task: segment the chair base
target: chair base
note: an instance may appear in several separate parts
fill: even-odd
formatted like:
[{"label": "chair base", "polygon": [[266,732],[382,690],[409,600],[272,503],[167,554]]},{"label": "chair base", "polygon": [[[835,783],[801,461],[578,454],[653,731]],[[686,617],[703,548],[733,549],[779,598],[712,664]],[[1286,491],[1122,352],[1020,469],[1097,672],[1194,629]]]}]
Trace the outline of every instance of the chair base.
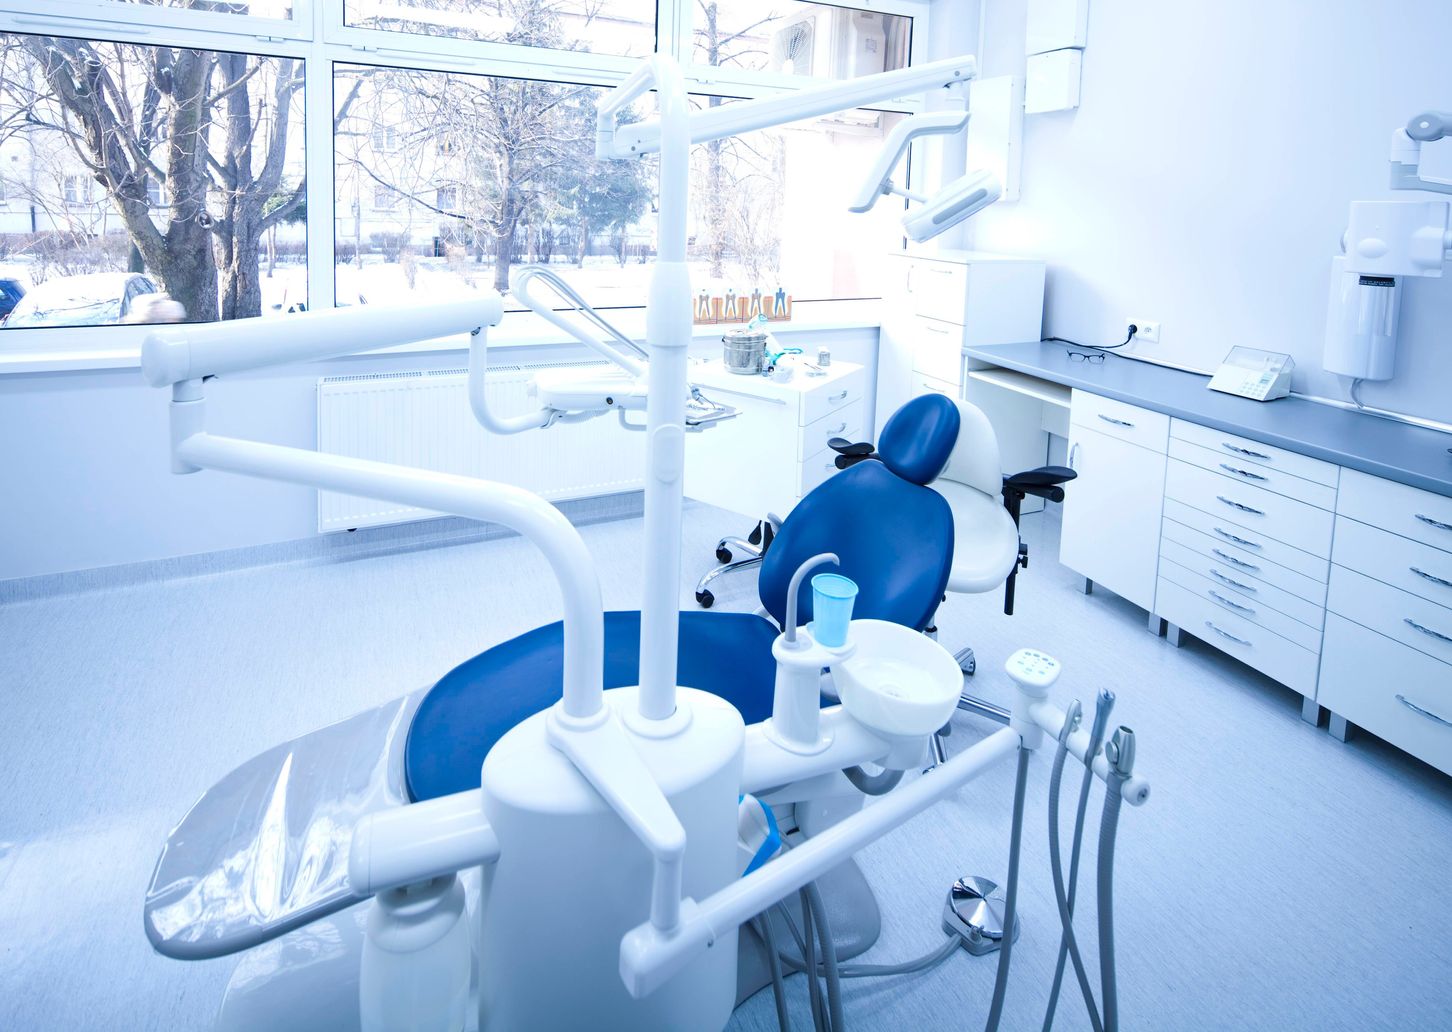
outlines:
[{"label": "chair base", "polygon": [[709,608],[714,604],[715,596],[708,586],[716,579],[728,573],[758,565],[763,561],[764,554],[770,543],[771,533],[764,529],[773,526],[769,520],[761,522],[748,538],[729,536],[719,540],[714,552],[719,564],[707,572],[697,583],[695,590],[695,599],[702,608]]}]

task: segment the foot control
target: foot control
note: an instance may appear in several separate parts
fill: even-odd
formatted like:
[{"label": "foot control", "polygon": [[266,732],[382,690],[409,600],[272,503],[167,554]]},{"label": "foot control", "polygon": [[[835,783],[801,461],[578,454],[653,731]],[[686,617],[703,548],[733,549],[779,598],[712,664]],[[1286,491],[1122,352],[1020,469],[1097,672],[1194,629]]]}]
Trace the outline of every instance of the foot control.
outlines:
[{"label": "foot control", "polygon": [[[960,937],[966,950],[977,957],[999,950],[1003,941],[1005,900],[998,892],[998,883],[978,876],[966,876],[957,880],[951,889],[944,909],[943,926],[946,932]],[[1021,921],[1016,918],[1012,938],[1016,942],[1021,931]]]}]

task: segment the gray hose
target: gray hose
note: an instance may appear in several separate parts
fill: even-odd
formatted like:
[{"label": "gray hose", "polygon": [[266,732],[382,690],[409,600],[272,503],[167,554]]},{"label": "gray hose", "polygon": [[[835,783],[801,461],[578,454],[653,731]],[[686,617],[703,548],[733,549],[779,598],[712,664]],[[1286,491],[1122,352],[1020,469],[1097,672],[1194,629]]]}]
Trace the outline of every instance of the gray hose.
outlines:
[{"label": "gray hose", "polygon": [[[951,935],[941,946],[922,956],[912,960],[893,964],[874,964],[838,963],[838,973],[840,978],[859,978],[886,977],[919,973],[937,966],[953,955],[961,945],[962,940],[956,935]],[[798,945],[799,955],[794,957],[784,952],[779,955],[779,961],[794,973],[806,970],[801,958],[802,936],[794,920],[782,904],[777,904],[775,908],[782,916]],[[770,917],[768,913],[767,922],[770,926]]]},{"label": "gray hose", "polygon": [[[841,995],[841,988],[836,947],[825,906],[818,888],[814,882],[806,884],[805,889],[811,904],[811,917],[817,928],[824,963],[828,1008],[828,1024],[831,1032],[846,1032]],[[815,971],[808,971],[810,975],[815,975]]]},{"label": "gray hose", "polygon": [[1104,1032],[1117,1032],[1119,1026],[1114,948],[1113,907],[1113,871],[1117,826],[1122,804],[1122,785],[1127,778],[1122,776],[1111,766],[1100,830],[1098,861],[1099,948],[1101,973]]},{"label": "gray hose", "polygon": [[782,967],[777,949],[769,913],[765,913],[758,918],[755,926],[765,944],[780,1032],[790,1032],[791,1027],[786,998]]},{"label": "gray hose", "polygon": [[1011,829],[1010,849],[1005,900],[1005,923],[993,995],[985,1032],[996,1032],[1000,1022],[1005,999],[1015,931],[1018,873],[1021,850],[1022,827],[1029,759],[1029,750],[1019,747]]},{"label": "gray hose", "polygon": [[882,795],[894,788],[902,779],[904,772],[900,770],[885,770],[875,775],[869,774],[863,770],[861,766],[852,766],[842,771],[851,784],[866,795],[875,796]]},{"label": "gray hose", "polygon": [[808,974],[807,982],[815,1032],[826,1032],[824,1021],[824,1006],[821,996],[821,988],[815,976],[816,962],[813,923],[809,916],[810,901],[804,888],[799,893],[799,901],[802,908],[804,920],[803,937],[803,954]]},{"label": "gray hose", "polygon": [[[1075,972],[1087,1006],[1091,1025],[1095,1032],[1102,1032],[1102,1026],[1073,930],[1070,896],[1065,892],[1059,831],[1059,799],[1063,769],[1067,753],[1067,735],[1060,743],[1055,755],[1048,801],[1050,866],[1062,929],[1059,966],[1056,975],[1044,1025],[1045,1032],[1051,1027],[1066,956],[1072,957]],[[1082,829],[1082,817],[1087,801],[1089,785],[1085,784],[1081,792],[1080,803],[1080,821],[1076,822],[1075,835],[1076,848]],[[1086,766],[1086,780],[1092,778],[1092,768]],[[1077,870],[1072,870],[1071,877],[1077,874]]]}]

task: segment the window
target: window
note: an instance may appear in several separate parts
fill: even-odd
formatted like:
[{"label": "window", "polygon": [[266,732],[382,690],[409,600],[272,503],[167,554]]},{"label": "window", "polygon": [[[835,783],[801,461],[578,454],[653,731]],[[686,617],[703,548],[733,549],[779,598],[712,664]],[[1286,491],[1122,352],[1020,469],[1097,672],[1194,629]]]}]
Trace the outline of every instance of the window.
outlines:
[{"label": "window", "polygon": [[693,38],[693,58],[698,64],[744,71],[832,79],[845,79],[908,66],[912,17],[792,0],[694,0],[696,11]]},{"label": "window", "polygon": [[[143,321],[183,309],[189,319],[211,320],[299,311],[316,304],[397,303],[507,288],[511,268],[544,261],[560,267],[592,303],[605,307],[642,307],[656,254],[656,159],[600,162],[594,158],[595,105],[637,58],[659,49],[682,61],[694,105],[717,105],[906,65],[925,34],[929,0],[869,0],[849,0],[860,7],[792,0],[215,0],[0,0],[0,14],[23,15],[27,33],[0,32],[0,282],[14,281],[30,300],[0,325],[6,330]],[[694,285],[714,292],[783,290],[797,300],[878,297],[886,254],[901,244],[898,202],[883,200],[869,217],[848,215],[846,201],[900,112],[859,111],[694,147],[689,256]],[[303,86],[308,75],[332,86],[335,117],[304,126]],[[307,152],[334,163],[332,190],[309,171]],[[137,335],[120,333],[97,335],[134,348]],[[631,117],[649,117],[655,101],[646,95]],[[56,347],[83,343],[77,335],[51,335]]]},{"label": "window", "polygon": [[[305,197],[301,61],[236,53],[34,35],[0,34],[0,125],[12,180],[28,184],[28,211],[4,216],[5,249],[0,276],[25,283],[28,293],[3,324],[6,330],[113,323],[162,306],[130,304],[134,293],[164,292],[197,320],[254,316],[306,300],[305,227],[297,217]],[[200,148],[210,156],[206,162],[181,160]],[[76,125],[99,125],[99,137],[73,130]],[[90,88],[104,76],[107,88]]]},{"label": "window", "polygon": [[657,0],[343,0],[347,25],[400,32],[631,57],[645,56],[655,50]]}]

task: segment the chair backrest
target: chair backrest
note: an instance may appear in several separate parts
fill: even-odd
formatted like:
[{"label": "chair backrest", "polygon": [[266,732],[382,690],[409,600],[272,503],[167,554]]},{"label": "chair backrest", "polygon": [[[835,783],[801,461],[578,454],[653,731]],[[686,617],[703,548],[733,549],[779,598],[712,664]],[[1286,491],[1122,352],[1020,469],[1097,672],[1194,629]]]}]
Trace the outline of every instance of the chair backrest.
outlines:
[{"label": "chair backrest", "polygon": [[1003,472],[996,434],[987,416],[976,406],[959,399],[956,404],[960,417],[960,429],[947,464],[941,474],[941,479],[963,484],[994,497],[1001,493]]},{"label": "chair backrest", "polygon": [[[896,412],[884,428],[877,452],[882,461],[863,461],[833,476],[799,501],[774,538],[761,567],[758,592],[763,606],[780,624],[785,618],[787,585],[798,566],[816,553],[835,552],[842,562],[838,568],[823,566],[819,572],[839,572],[856,582],[859,589],[853,617],[887,620],[920,630],[927,625],[941,601],[952,565],[953,525],[951,510],[942,496],[925,485],[941,474],[959,434],[960,414],[951,400],[935,394],[913,399]],[[812,592],[803,589],[798,598],[798,621],[803,624],[812,617]]]}]

